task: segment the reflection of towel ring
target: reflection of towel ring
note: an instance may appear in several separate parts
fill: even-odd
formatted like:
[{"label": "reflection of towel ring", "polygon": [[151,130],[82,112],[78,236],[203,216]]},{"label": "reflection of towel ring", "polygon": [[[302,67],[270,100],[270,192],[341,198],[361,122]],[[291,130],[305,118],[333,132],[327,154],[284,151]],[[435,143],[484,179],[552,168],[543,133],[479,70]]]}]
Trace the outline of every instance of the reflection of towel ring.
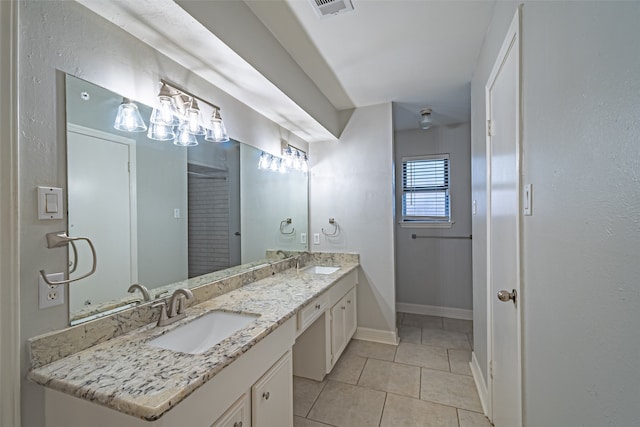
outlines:
[{"label": "reflection of towel ring", "polygon": [[[78,278],[59,281],[49,281],[44,270],[40,270],[40,273],[43,279],[48,285],[53,286],[74,282],[85,278],[95,273],[97,265],[97,257],[94,245],[89,238],[83,237],[69,237],[64,230],[60,232],[55,232],[46,234],[48,248],[54,248],[66,246],[71,243],[77,256],[73,242],[80,240],[86,240],[92,252],[93,260],[93,265],[90,272]],[[76,263],[77,265],[77,258]]]},{"label": "reflection of towel ring", "polygon": [[291,228],[293,229],[289,232],[285,232],[284,229],[286,226],[292,223],[292,219],[290,218],[286,218],[285,220],[281,221],[280,226],[280,230],[281,234],[286,235],[291,235],[295,233],[295,228]]},{"label": "reflection of towel ring", "polygon": [[337,223],[334,218],[329,218],[329,224],[333,225],[335,227],[334,228],[333,232],[329,233],[325,232],[324,228],[321,229],[322,233],[326,236],[331,237],[333,237],[337,235],[339,231],[339,227]]},{"label": "reflection of towel ring", "polygon": [[70,274],[76,271],[77,265],[78,254],[76,246],[74,242],[73,241],[69,241],[70,244],[72,248],[74,256],[73,257],[73,263],[69,263],[69,267],[71,267],[70,271],[69,269],[69,274]]}]

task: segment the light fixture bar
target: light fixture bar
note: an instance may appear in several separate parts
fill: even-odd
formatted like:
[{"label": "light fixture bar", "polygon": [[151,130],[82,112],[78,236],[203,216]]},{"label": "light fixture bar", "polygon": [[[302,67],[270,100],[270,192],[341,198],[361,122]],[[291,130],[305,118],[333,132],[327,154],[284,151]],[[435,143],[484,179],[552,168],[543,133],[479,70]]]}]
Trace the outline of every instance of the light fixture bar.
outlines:
[{"label": "light fixture bar", "polygon": [[196,99],[200,102],[204,103],[215,109],[221,110],[220,107],[184,89],[183,89],[175,84],[164,79],[160,79],[160,82],[166,85],[170,88],[180,93]]}]

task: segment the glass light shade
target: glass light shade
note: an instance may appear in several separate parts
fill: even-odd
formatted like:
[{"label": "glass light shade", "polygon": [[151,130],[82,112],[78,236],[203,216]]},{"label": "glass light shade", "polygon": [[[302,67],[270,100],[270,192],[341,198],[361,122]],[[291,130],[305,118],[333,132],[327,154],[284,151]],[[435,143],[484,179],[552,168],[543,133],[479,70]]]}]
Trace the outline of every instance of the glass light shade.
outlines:
[{"label": "glass light shade", "polygon": [[302,172],[307,173],[308,171],[308,158],[306,154],[304,154],[302,162],[301,167]]},{"label": "glass light shade", "polygon": [[151,123],[167,126],[175,126],[180,124],[179,114],[171,97],[162,95],[160,95],[151,115],[150,120]]},{"label": "glass light shade", "polygon": [[225,142],[230,141],[224,123],[221,118],[219,110],[215,108],[212,116],[210,124],[210,128],[207,129],[205,139],[206,141],[215,142]]},{"label": "glass light shade", "polygon": [[301,171],[302,169],[302,164],[304,160],[300,152],[296,150],[296,152],[293,159],[293,169],[297,171]]},{"label": "glass light shade", "polygon": [[276,157],[272,157],[272,160],[269,169],[274,172],[279,170],[280,166],[280,159]]},{"label": "glass light shade", "polygon": [[205,135],[205,129],[202,125],[200,110],[196,108],[188,108],[185,115],[187,127],[189,132],[195,135]]},{"label": "glass light shade", "polygon": [[139,112],[137,105],[125,97],[120,105],[119,104],[117,115],[114,124],[114,128],[121,131],[132,132],[142,132],[147,130],[147,127],[142,118]]},{"label": "glass light shade", "polygon": [[278,172],[282,173],[286,173],[288,170],[286,166],[286,162],[285,159],[280,159],[278,166]]},{"label": "glass light shade", "polygon": [[270,161],[270,155],[264,152],[263,151],[259,159],[258,165],[258,169],[261,170],[265,170],[269,169]]},{"label": "glass light shade", "polygon": [[286,168],[288,169],[292,169],[293,167],[294,160],[295,156],[294,151],[291,147],[287,147],[284,151],[284,163]]},{"label": "glass light shade", "polygon": [[150,123],[149,128],[147,135],[148,138],[159,141],[173,140],[176,136],[173,126],[167,126],[154,123]]},{"label": "glass light shade", "polygon": [[174,145],[186,147],[199,145],[195,135],[189,132],[187,125],[185,124],[180,125],[178,132],[174,140]]}]

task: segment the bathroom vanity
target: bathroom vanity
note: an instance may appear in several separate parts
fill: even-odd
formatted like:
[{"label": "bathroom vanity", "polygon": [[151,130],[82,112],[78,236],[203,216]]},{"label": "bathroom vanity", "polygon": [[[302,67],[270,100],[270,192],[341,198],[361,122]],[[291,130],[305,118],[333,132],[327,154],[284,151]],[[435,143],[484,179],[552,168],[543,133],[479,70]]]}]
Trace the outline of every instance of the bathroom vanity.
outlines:
[{"label": "bathroom vanity", "polygon": [[[293,426],[293,403],[292,374],[321,380],[334,366],[356,329],[356,306],[357,262],[342,262],[340,268],[329,274],[293,268],[249,284],[189,308],[187,318],[166,327],[151,324],[31,370],[28,378],[45,387],[46,425],[52,427],[162,426],[219,427]],[[149,342],[216,310],[255,315],[255,320],[202,353],[192,354],[151,346]]]}]

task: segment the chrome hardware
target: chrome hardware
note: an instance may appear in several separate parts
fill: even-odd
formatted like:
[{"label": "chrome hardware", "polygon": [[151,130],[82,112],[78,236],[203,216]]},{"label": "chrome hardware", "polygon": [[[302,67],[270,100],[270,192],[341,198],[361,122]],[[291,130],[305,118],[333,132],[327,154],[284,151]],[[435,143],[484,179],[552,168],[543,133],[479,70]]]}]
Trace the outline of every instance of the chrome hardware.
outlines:
[{"label": "chrome hardware", "polygon": [[514,288],[511,292],[504,290],[499,291],[497,295],[498,299],[503,302],[507,302],[511,300],[515,303],[517,298],[517,292]]},{"label": "chrome hardware", "polygon": [[148,290],[144,285],[136,284],[132,284],[128,289],[129,294],[130,293],[134,293],[137,289],[138,290],[142,293],[144,301],[147,302],[151,300],[150,294]]},{"label": "chrome hardware", "polygon": [[341,309],[346,310],[346,306],[342,306]]},{"label": "chrome hardware", "polygon": [[290,218],[286,218],[285,220],[281,221],[280,226],[280,233],[284,235],[291,235],[295,234],[295,228],[291,228],[293,229],[289,232],[285,232],[284,229],[286,226],[291,224],[292,223],[292,219]]},{"label": "chrome hardware", "polygon": [[337,236],[338,232],[339,232],[339,228],[338,224],[335,220],[335,218],[329,218],[329,224],[333,225],[335,227],[334,228],[333,232],[329,233],[325,232],[324,228],[321,229],[322,233],[326,236],[331,237]]},{"label": "chrome hardware", "polygon": [[187,289],[177,289],[170,298],[168,307],[164,300],[152,306],[153,308],[160,307],[160,317],[156,326],[166,326],[186,317],[186,313],[184,311],[184,299],[193,299],[193,293]]},{"label": "chrome hardware", "polygon": [[270,396],[270,393],[268,392],[264,392],[262,396],[265,400],[268,400]]},{"label": "chrome hardware", "polygon": [[[64,230],[59,232],[54,232],[46,234],[48,248],[56,248],[66,246],[71,244],[77,258],[77,251],[73,243],[74,241],[83,240],[87,241],[92,252],[93,262],[92,269],[86,274],[74,279],[63,280],[59,281],[49,281],[46,273],[43,269],[39,271],[44,281],[50,286],[54,286],[71,283],[85,278],[95,273],[97,265],[97,256],[94,245],[89,238],[83,237],[69,237]],[[70,271],[75,271],[75,268]],[[75,261],[77,264],[77,259]]]},{"label": "chrome hardware", "polygon": [[233,426],[234,427],[241,427],[243,426],[243,422],[241,421],[237,421],[239,422],[235,422]]},{"label": "chrome hardware", "polygon": [[315,307],[318,311],[321,307],[321,305],[320,304],[316,304]]},{"label": "chrome hardware", "polygon": [[351,300],[347,300],[347,304],[351,304]]}]

